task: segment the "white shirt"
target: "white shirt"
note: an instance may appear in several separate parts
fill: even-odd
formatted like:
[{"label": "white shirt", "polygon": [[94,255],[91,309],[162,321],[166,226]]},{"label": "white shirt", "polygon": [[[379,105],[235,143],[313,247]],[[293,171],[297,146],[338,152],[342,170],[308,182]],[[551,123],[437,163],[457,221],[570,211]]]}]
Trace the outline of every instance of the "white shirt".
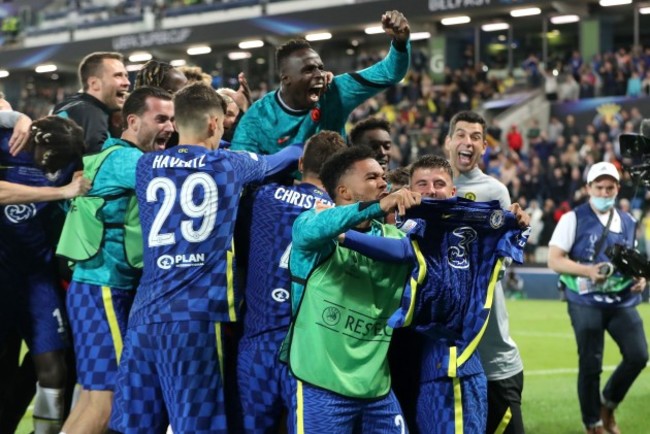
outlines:
[{"label": "white shirt", "polygon": [[[554,231],[551,239],[549,242],[549,246],[556,246],[565,252],[569,252],[573,246],[575,240],[577,224],[577,219],[574,211],[570,211],[561,217]],[[613,233],[622,233],[622,220],[617,210],[613,216],[609,231]],[[597,212],[596,214],[603,227],[605,227],[609,218],[609,212],[602,214]]]}]

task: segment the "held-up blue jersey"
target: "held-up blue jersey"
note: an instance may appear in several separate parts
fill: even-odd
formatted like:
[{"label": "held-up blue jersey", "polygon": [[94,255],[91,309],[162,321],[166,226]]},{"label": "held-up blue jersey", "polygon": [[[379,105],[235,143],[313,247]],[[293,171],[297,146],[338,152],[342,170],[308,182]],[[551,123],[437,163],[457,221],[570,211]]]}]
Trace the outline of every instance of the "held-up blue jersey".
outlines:
[{"label": "held-up blue jersey", "polygon": [[237,296],[233,279],[234,258],[232,238],[240,195],[244,185],[263,178],[287,167],[298,159],[302,152],[301,146],[291,146],[274,156],[264,157],[244,152],[240,153],[222,150],[212,151],[200,146],[180,145],[164,151],[143,154],[137,164],[136,189],[144,242],[144,269],[131,312],[129,327],[145,324],[189,320],[201,320],[217,322],[235,321],[237,317]]},{"label": "held-up blue jersey", "polygon": [[245,289],[246,315],[244,319],[244,339],[255,339],[262,338],[270,340],[277,334],[277,341],[280,343],[289,327],[291,317],[290,292],[291,281],[288,266],[292,228],[295,220],[303,211],[314,208],[318,202],[334,206],[326,192],[311,184],[305,183],[290,187],[274,183],[262,187],[255,193],[250,232],[249,264]]},{"label": "held-up blue jersey", "polygon": [[430,337],[424,342],[422,374],[423,381],[446,376],[453,377],[483,372],[478,357],[472,357],[485,328],[492,303],[492,296],[501,266],[501,258],[510,257],[521,263],[523,259],[523,248],[526,238],[519,227],[513,214],[501,210],[497,201],[478,203],[456,198],[445,200],[427,201],[407,211],[407,220],[401,228],[407,232],[407,238],[402,240],[374,240],[352,232],[346,233],[345,246],[379,260],[416,263],[402,298],[401,308],[390,317],[388,324],[395,328],[409,326]]},{"label": "held-up blue jersey", "polygon": [[486,327],[494,290],[502,264],[502,258],[510,257],[517,262],[523,262],[523,249],[526,239],[513,214],[502,210],[498,202],[478,203],[455,198],[442,201],[424,201],[420,206],[407,210],[407,217],[419,223],[407,236],[420,247],[425,263],[416,265],[404,295],[401,307],[388,322],[395,327],[410,325],[431,338],[424,349],[421,381],[444,377],[454,377],[483,372],[475,350]]}]

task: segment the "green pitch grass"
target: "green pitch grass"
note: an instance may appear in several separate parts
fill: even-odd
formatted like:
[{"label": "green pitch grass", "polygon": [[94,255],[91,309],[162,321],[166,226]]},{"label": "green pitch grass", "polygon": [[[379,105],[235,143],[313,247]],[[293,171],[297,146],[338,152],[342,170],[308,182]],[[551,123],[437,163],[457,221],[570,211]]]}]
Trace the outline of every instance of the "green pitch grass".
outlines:
[{"label": "green pitch grass", "polygon": [[[576,390],[577,374],[577,350],[565,303],[554,301],[513,300],[508,303],[510,318],[511,334],[519,346],[525,366],[525,379],[522,410],[527,434],[576,434],[583,433]],[[650,434],[647,409],[650,398],[650,369],[646,368],[639,376],[616,413],[617,421],[622,432],[626,434]],[[617,346],[608,336],[605,345],[604,366],[601,378],[601,390],[616,364],[621,360]],[[644,303],[638,307],[644,323],[646,338],[650,337],[650,305]]]},{"label": "green pitch grass", "polygon": [[[510,316],[511,333],[520,348],[525,367],[525,382],[523,400],[523,414],[527,434],[583,434],[576,389],[577,367],[577,354],[575,341],[566,309],[566,304],[559,301],[514,300],[507,303]],[[626,434],[650,434],[650,424],[647,413],[650,402],[650,369],[646,368],[636,381],[625,400],[616,412],[617,420],[622,432]],[[608,337],[606,344],[601,388],[621,358],[616,346]],[[644,321],[646,337],[650,337],[650,304],[644,303],[638,308]],[[31,409],[19,427],[17,434],[28,434],[31,430]]]}]

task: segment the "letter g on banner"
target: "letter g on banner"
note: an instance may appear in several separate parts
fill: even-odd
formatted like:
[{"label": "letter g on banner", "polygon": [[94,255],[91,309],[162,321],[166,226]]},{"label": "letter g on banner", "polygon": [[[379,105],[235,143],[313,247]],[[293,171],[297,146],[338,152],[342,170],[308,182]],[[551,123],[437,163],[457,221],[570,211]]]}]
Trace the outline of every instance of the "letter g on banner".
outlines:
[{"label": "letter g on banner", "polygon": [[438,74],[440,74],[444,72],[444,55],[441,53],[434,53],[431,57],[430,62],[430,66],[431,72]]}]

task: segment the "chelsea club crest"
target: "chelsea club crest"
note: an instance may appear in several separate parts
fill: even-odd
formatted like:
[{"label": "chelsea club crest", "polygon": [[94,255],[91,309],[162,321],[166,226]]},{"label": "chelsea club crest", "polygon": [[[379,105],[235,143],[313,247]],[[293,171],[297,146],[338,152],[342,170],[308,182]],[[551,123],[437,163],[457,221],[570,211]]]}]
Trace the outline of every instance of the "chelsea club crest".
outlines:
[{"label": "chelsea club crest", "polygon": [[499,228],[504,225],[505,220],[505,216],[503,211],[501,210],[497,210],[493,212],[492,212],[489,219],[490,226],[495,229]]}]

